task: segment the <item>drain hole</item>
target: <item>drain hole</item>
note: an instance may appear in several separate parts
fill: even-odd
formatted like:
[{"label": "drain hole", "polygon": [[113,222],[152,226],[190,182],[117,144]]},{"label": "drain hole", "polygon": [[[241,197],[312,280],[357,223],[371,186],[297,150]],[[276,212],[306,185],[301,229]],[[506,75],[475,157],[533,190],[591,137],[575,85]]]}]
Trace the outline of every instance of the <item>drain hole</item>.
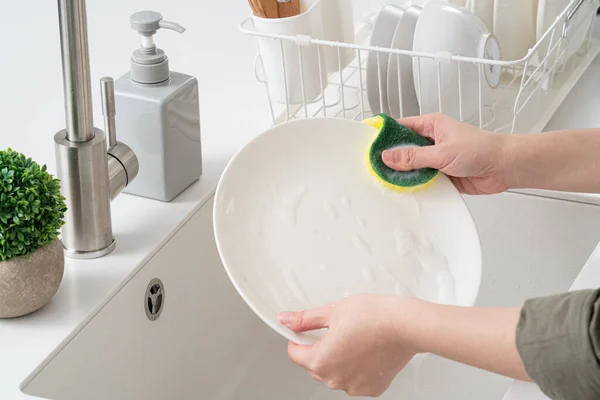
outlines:
[{"label": "drain hole", "polygon": [[157,319],[162,311],[164,302],[164,296],[165,296],[163,283],[157,278],[154,278],[148,285],[146,290],[145,301],[145,308],[146,314],[149,319],[153,321]]}]

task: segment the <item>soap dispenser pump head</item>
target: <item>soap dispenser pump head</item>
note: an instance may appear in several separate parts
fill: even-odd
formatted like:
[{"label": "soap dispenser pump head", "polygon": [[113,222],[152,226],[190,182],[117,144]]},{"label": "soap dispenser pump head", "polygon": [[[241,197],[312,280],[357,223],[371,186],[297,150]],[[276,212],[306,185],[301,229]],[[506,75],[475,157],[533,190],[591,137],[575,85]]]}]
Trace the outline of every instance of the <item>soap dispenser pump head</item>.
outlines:
[{"label": "soap dispenser pump head", "polygon": [[151,84],[165,82],[169,77],[168,58],[161,49],[157,49],[154,43],[153,37],[159,29],[169,29],[181,33],[185,32],[185,28],[175,22],[165,21],[160,13],[152,11],[141,11],[135,13],[130,16],[130,27],[141,35],[142,39],[141,47],[134,52],[131,59],[131,78],[138,83]]}]

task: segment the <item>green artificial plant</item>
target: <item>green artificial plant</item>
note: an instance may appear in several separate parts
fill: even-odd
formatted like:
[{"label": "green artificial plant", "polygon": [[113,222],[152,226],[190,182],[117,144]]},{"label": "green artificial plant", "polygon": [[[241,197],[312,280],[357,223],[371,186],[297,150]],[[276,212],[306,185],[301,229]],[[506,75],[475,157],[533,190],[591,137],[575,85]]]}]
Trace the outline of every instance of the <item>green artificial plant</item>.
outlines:
[{"label": "green artificial plant", "polygon": [[60,181],[46,171],[46,165],[42,166],[21,154],[10,149],[0,151],[0,262],[19,256],[28,256],[39,248],[54,241],[58,237],[60,228],[64,223],[64,214],[67,210],[64,197],[60,194]]}]

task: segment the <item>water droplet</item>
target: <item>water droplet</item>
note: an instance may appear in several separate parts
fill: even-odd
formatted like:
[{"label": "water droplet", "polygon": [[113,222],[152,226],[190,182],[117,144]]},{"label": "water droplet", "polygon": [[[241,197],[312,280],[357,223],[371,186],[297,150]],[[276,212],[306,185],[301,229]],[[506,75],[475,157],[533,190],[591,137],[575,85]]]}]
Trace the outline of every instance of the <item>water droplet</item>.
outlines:
[{"label": "water droplet", "polygon": [[327,235],[326,238],[327,241],[332,242],[333,242],[333,238],[329,235]]},{"label": "water droplet", "polygon": [[328,202],[324,204],[324,209],[327,214],[336,221],[338,218],[338,213],[333,204],[329,202]]},{"label": "water droplet", "polygon": [[351,202],[349,198],[347,197],[342,197],[341,200],[342,205],[347,208],[351,208]]},{"label": "water droplet", "polygon": [[367,243],[365,242],[363,238],[356,234],[352,234],[352,241],[355,247],[360,251],[366,255],[371,255],[371,250]]},{"label": "water droplet", "polygon": [[306,189],[302,189],[299,194],[298,194],[292,199],[291,204],[291,211],[290,209],[292,223],[293,225],[297,225],[298,219],[298,212],[305,194],[306,193]]},{"label": "water droplet", "polygon": [[375,281],[375,275],[373,271],[370,268],[366,267],[364,268],[363,269],[363,278],[368,281],[372,282]]},{"label": "water droplet", "polygon": [[516,288],[517,292],[519,290],[521,286],[519,285],[517,285]]},{"label": "water droplet", "polygon": [[431,253],[434,251],[434,247],[433,244],[430,239],[425,236],[423,236],[421,240],[421,249],[426,252]]},{"label": "water droplet", "polygon": [[413,252],[416,246],[416,241],[413,234],[404,228],[399,226],[394,229],[394,236],[396,243],[396,249],[398,253],[401,257],[406,257],[409,253]]},{"label": "water droplet", "polygon": [[226,216],[228,216],[233,212],[235,211],[235,198],[232,198],[227,205],[225,213]]},{"label": "water droplet", "polygon": [[414,197],[415,211],[417,216],[421,217],[422,216],[422,212],[421,201],[416,197]]},{"label": "water droplet", "polygon": [[382,371],[379,372],[379,377],[383,377],[383,375],[384,375]]},{"label": "water droplet", "polygon": [[289,223],[295,226],[298,224],[298,213],[304,197],[307,191],[307,188],[302,188],[295,193],[297,194],[287,199],[283,199],[280,194],[279,188],[275,184],[273,188],[277,199],[279,204],[279,213],[281,218],[284,222]]},{"label": "water droplet", "polygon": [[367,224],[365,219],[363,217],[359,216],[357,216],[357,222],[360,227],[364,229],[368,228],[367,227]]},{"label": "water droplet", "polygon": [[320,266],[320,270],[323,271],[327,271],[329,269],[327,265],[325,263],[321,263]]}]

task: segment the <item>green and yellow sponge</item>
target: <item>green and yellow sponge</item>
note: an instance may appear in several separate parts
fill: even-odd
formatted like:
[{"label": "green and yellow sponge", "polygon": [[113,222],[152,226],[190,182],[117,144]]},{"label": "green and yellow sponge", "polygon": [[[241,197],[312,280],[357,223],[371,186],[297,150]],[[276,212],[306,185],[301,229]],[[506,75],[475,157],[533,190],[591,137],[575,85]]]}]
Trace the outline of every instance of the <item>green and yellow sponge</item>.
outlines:
[{"label": "green and yellow sponge", "polygon": [[433,145],[429,140],[384,114],[380,114],[363,121],[378,130],[378,135],[372,143],[367,154],[367,165],[370,173],[379,181],[387,187],[400,192],[411,192],[429,187],[439,175],[439,171],[431,168],[427,168],[410,171],[396,171],[388,167],[382,160],[382,155],[383,151],[400,147],[423,146],[428,146]]}]

